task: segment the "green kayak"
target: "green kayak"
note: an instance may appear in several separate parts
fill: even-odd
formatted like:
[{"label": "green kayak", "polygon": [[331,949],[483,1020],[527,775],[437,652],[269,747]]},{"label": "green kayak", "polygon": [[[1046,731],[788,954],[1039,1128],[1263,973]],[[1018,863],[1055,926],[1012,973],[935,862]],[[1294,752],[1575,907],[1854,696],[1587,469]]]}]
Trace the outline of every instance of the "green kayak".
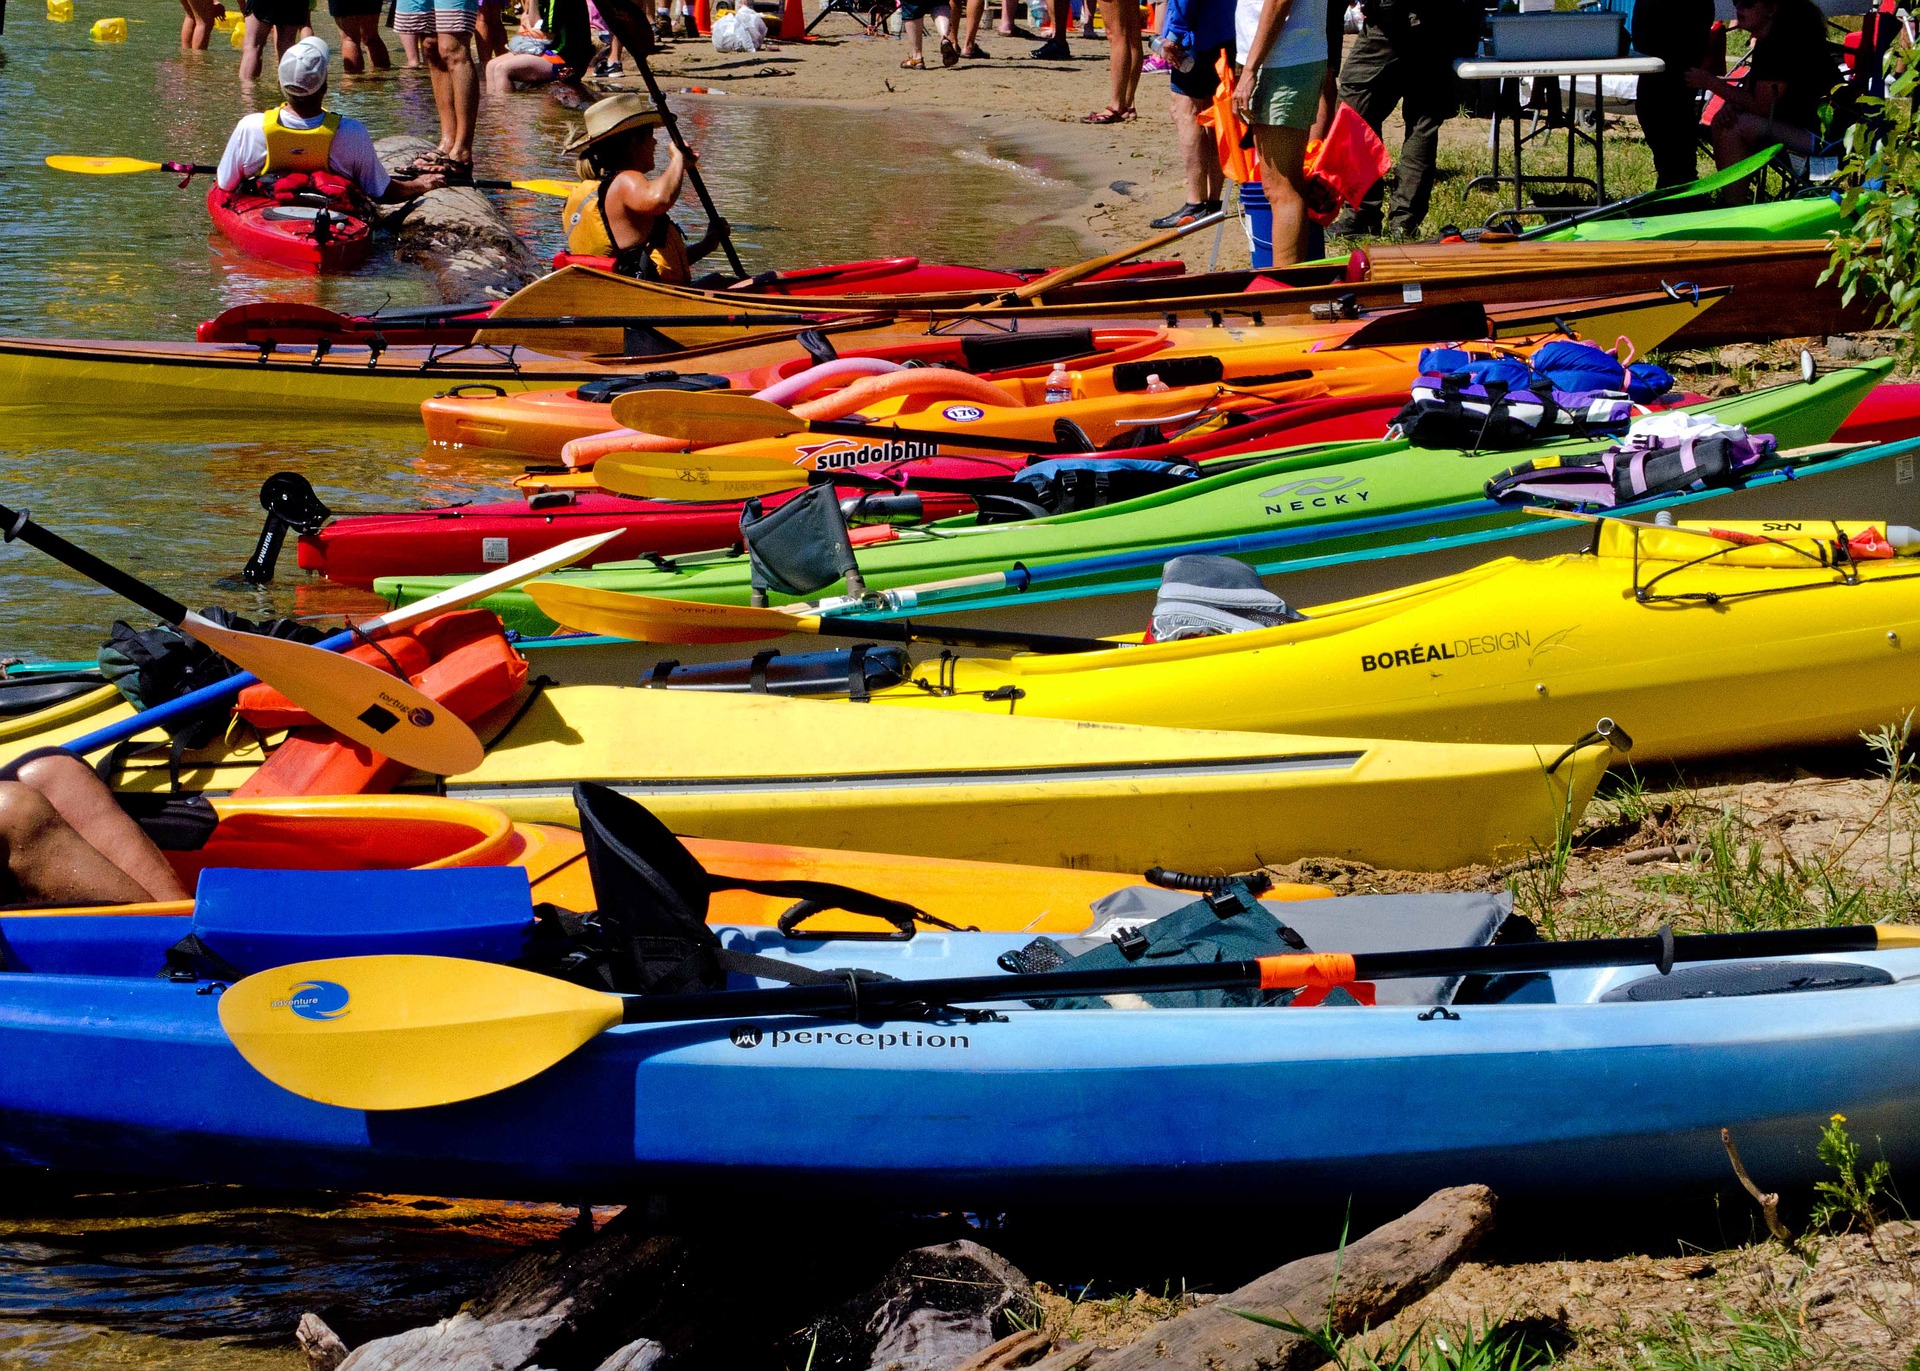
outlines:
[{"label": "green kayak", "polygon": [[[1218,539],[1311,537],[1314,560],[1364,555],[1380,543],[1383,518],[1427,540],[1538,523],[1525,509],[1493,505],[1483,495],[1487,479],[1542,453],[1601,451],[1604,441],[1568,442],[1530,451],[1470,452],[1382,441],[1277,450],[1269,459],[1235,459],[1231,470],[1170,490],[1090,510],[1021,522],[978,525],[961,519],[902,532],[897,540],[860,548],[857,560],[871,589],[885,589],[1024,566],[1029,568]],[[1893,364],[1883,360],[1797,383],[1707,403],[1699,411],[1774,436],[1781,451],[1824,443]],[[557,573],[563,580],[604,589],[742,606],[750,600],[748,559],[716,552],[673,558],[664,569],[642,560]],[[556,627],[517,589],[481,601],[522,634],[544,634]],[[467,578],[442,576],[381,579],[374,588],[392,604],[407,605]],[[1064,588],[1120,585],[1130,578],[1124,570],[1097,567]],[[1808,511],[1746,504],[1738,517],[1800,516]],[[1287,570],[1287,549],[1255,557],[1263,572]],[[1895,509],[1833,509],[1835,515],[1896,519]],[[1403,583],[1433,574],[1426,562],[1403,573],[1375,573]],[[1359,531],[1343,536],[1340,524],[1359,522]],[[1110,632],[1141,626],[1123,618]],[[1897,521],[1920,523],[1918,511]]]},{"label": "green kayak", "polygon": [[1573,241],[1590,242],[1680,240],[1770,241],[1816,239],[1845,230],[1851,222],[1832,198],[1823,196],[1693,212],[1599,219],[1542,235],[1542,241]]}]

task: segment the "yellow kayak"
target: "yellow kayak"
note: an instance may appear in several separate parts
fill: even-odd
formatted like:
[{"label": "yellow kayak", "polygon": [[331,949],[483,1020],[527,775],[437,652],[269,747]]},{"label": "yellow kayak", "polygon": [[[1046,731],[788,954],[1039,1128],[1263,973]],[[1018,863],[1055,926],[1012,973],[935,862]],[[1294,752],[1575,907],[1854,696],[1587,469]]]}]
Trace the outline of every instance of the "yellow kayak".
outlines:
[{"label": "yellow kayak", "polygon": [[[1509,860],[1546,846],[1583,811],[1612,754],[1604,744],[1573,747],[1594,721],[1534,744],[1482,746],[1166,729],[957,714],[929,717],[847,703],[600,686],[551,687],[475,725],[490,745],[482,767],[446,782],[447,795],[490,803],[521,822],[570,823],[574,780],[602,780],[641,800],[676,832],[700,837],[1123,872],[1154,866],[1213,874],[1322,855],[1396,868],[1434,870]],[[127,711],[108,691],[17,722],[0,734],[0,763],[32,747],[74,738]],[[251,776],[262,756],[252,745],[237,750],[187,754],[179,778],[188,790],[230,791]],[[117,775],[125,789],[160,790],[170,783],[162,746]]]},{"label": "yellow kayak", "polygon": [[1604,714],[1629,733],[1635,762],[1840,741],[1899,719],[1920,704],[1920,675],[1908,654],[1920,646],[1920,565],[1908,557],[1824,565],[1816,549],[1866,522],[1773,521],[1736,525],[1734,541],[1680,529],[1646,529],[1606,520],[1596,553],[1492,561],[1458,575],[1340,603],[1303,608],[1307,621],[1251,632],[1076,655],[957,660],[921,669],[921,682],[875,693],[874,702],[906,708],[1301,734],[1367,735],[1478,743],[1572,736]]}]

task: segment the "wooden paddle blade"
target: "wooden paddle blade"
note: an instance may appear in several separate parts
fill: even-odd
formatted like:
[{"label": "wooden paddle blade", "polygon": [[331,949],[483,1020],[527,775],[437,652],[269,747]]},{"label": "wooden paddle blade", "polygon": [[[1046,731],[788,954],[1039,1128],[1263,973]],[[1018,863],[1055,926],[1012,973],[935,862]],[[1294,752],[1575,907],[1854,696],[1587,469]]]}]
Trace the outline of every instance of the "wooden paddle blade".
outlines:
[{"label": "wooden paddle blade", "polygon": [[809,485],[810,471],[781,460],[713,450],[687,454],[642,452],[614,454],[600,459],[590,471],[601,488],[622,495],[677,501],[734,501]]},{"label": "wooden paddle blade", "polygon": [[53,169],[74,173],[97,175],[108,175],[162,170],[162,163],[123,157],[95,157],[68,155],[52,155],[45,158],[46,165]]},{"label": "wooden paddle blade", "polygon": [[610,591],[559,580],[532,581],[525,589],[540,610],[560,624],[577,630],[645,642],[688,644],[747,642],[807,632],[819,622],[815,619],[801,619],[777,610],[679,600]]},{"label": "wooden paddle blade", "polygon": [[182,631],[283,692],[292,701],[347,738],[412,768],[439,775],[454,775],[475,769],[484,760],[484,748],[470,727],[454,713],[407,682],[354,659],[308,645],[225,628],[190,612],[180,624]]},{"label": "wooden paddle blade", "polygon": [[446,612],[473,604],[497,592],[512,588],[554,570],[576,563],[619,535],[623,530],[613,529],[602,533],[569,540],[544,551],[524,558],[361,624],[360,629],[369,635],[381,630],[397,630]]},{"label": "wooden paddle blade", "polygon": [[220,1023],[242,1056],[264,1076],[297,1095],[331,1105],[366,1110],[424,1108],[487,1095],[535,1076],[623,1019],[620,999],[537,974],[499,965],[428,956],[392,955],[305,961],[248,976],[229,987],[219,999]]},{"label": "wooden paddle blade", "polygon": [[807,430],[807,423],[785,408],[736,391],[703,391],[641,390],[614,397],[611,415],[617,424],[643,432],[708,446],[782,436]]}]

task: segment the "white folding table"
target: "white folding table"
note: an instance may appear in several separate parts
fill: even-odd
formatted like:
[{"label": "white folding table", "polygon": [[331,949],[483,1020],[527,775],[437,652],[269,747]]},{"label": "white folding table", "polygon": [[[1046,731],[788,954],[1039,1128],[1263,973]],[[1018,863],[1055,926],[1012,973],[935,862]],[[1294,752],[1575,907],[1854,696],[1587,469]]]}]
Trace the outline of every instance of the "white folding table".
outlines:
[{"label": "white folding table", "polygon": [[[1499,115],[1493,123],[1493,171],[1469,182],[1468,191],[1487,183],[1497,187],[1510,181],[1514,187],[1513,209],[1492,215],[1540,213],[1543,207],[1528,205],[1525,188],[1527,182],[1586,186],[1594,193],[1596,203],[1605,203],[1603,88],[1605,76],[1658,74],[1666,70],[1662,58],[1638,56],[1624,58],[1514,61],[1473,58],[1455,62],[1455,73],[1464,80],[1503,81],[1524,79],[1563,78],[1569,82],[1566,121],[1568,137],[1566,175],[1526,175],[1524,171],[1524,139],[1521,132],[1522,111],[1517,96],[1512,105],[1514,169],[1511,177],[1500,171]],[[1579,129],[1576,116],[1579,79],[1590,76],[1594,84],[1594,133],[1588,134]],[[1574,155],[1578,140],[1588,141],[1595,150],[1595,176],[1590,178],[1574,175]]]}]

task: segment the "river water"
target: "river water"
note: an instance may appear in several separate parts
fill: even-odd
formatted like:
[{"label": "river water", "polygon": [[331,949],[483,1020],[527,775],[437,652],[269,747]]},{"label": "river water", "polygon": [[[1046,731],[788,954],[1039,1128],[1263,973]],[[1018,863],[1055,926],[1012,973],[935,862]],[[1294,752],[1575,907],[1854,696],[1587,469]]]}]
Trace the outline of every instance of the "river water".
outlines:
[{"label": "river water", "polygon": [[[299,1312],[315,1308],[352,1338],[428,1320],[447,1310],[503,1252],[556,1231],[564,1212],[520,1207],[259,1196],[198,1190],[83,1195],[0,1170],[0,1364],[55,1368],[290,1368],[302,1364],[287,1340]],[[425,274],[381,259],[347,278],[317,280],[241,259],[208,231],[202,179],[183,192],[163,173],[81,178],[47,170],[46,154],[76,153],[215,162],[233,121],[276,95],[271,83],[243,93],[224,36],[209,54],[177,51],[178,8],[153,0],[79,0],[73,23],[49,23],[36,0],[16,0],[0,45],[0,333],[61,337],[182,338],[221,308],[256,299],[309,301],[340,310],[433,300]],[[137,423],[93,418],[86,395],[74,395],[71,415],[26,424],[0,407],[0,504],[30,508],[41,521],[194,606],[217,602],[242,613],[293,612],[298,575],[284,559],[280,584],[264,593],[220,586],[244,563],[259,525],[259,483],[278,469],[302,470],[337,508],[399,509],[486,494],[516,467],[433,450],[393,427],[359,432],[265,411],[247,432],[195,420],[190,402]],[[1041,263],[1078,258],[1076,234],[1032,221],[1075,198],[1057,173],[1013,147],[940,120],[716,98],[682,102],[683,119],[750,269],[915,252],[930,260]],[[88,658],[127,606],[19,544],[0,548],[0,657]],[[482,107],[479,174],[510,179],[564,175],[569,116],[540,95],[517,95]],[[422,71],[338,79],[334,106],[384,133],[435,134],[430,88]],[[511,221],[545,254],[559,247],[554,202],[514,195],[500,200]],[[131,19],[125,44],[92,44],[87,25],[117,12]],[[307,589],[299,607],[328,603]]]},{"label": "river water", "polygon": [[[35,0],[17,0],[0,47],[0,184],[0,334],[179,339],[222,308],[255,299],[306,301],[341,310],[434,301],[424,272],[380,258],[351,276],[321,280],[242,259],[208,229],[202,178],[183,191],[163,172],[90,178],[49,171],[41,159],[58,152],[215,162],[235,119],[278,96],[271,80],[243,93],[223,34],[207,54],[177,51],[178,10],[156,0],[133,0],[129,41],[109,46],[88,41],[91,19],[127,10],[130,0],[79,0],[74,22],[48,23]],[[290,555],[277,588],[264,594],[215,586],[244,563],[261,520],[256,494],[263,478],[283,468],[304,472],[335,509],[404,509],[491,493],[517,467],[479,457],[425,451],[400,429],[359,432],[265,411],[249,432],[194,421],[189,400],[140,424],[96,422],[82,394],[63,420],[8,418],[0,395],[0,503],[31,506],[39,519],[196,607],[215,601],[244,614],[295,610]],[[1071,229],[1033,221],[1075,198],[1056,170],[977,130],[933,117],[859,112],[718,96],[679,101],[685,126],[750,270],[914,252],[929,260],[1028,264],[1081,257]],[[0,548],[0,657],[90,657],[122,605],[30,551]],[[535,92],[486,102],[476,148],[479,174],[506,179],[571,175],[560,150],[574,118]],[[340,77],[333,105],[366,121],[375,133],[436,134],[429,84],[423,71]],[[555,200],[508,193],[497,202],[544,257],[560,247]],[[364,607],[365,597],[307,592],[298,608]]]}]

